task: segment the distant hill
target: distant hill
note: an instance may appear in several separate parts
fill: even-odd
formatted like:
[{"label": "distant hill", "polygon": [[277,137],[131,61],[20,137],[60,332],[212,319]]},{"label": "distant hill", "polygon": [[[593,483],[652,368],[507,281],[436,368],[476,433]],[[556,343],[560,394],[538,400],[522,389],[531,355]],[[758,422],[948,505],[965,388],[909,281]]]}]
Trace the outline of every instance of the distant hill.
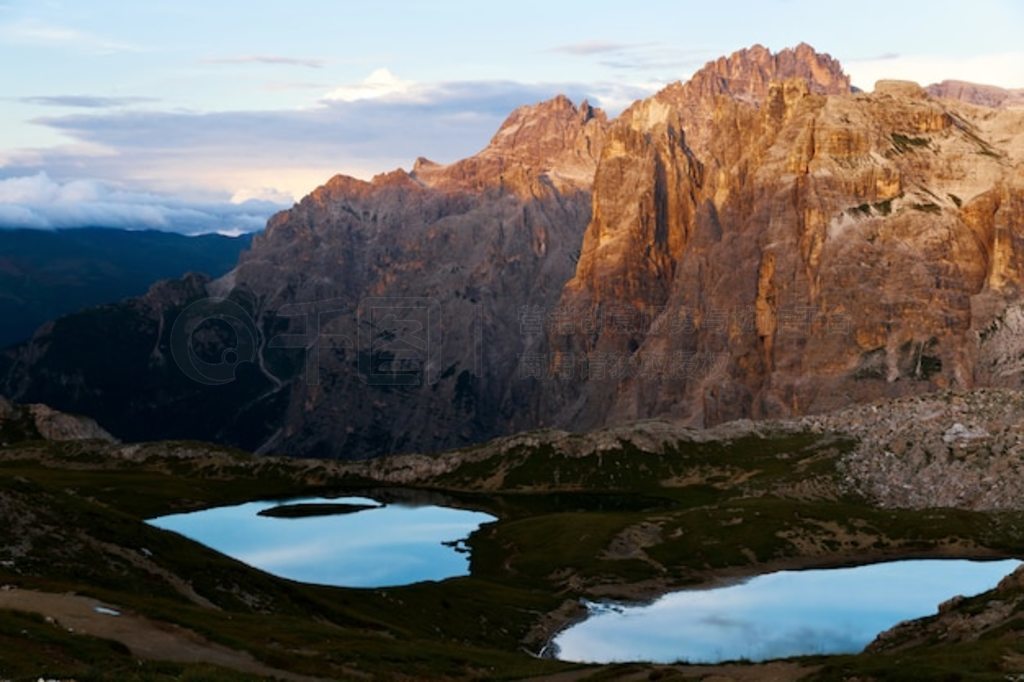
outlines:
[{"label": "distant hill", "polygon": [[0,348],[28,339],[42,323],[73,311],[142,294],[156,281],[194,271],[219,276],[234,266],[241,251],[249,246],[251,235],[234,238],[217,235],[188,236],[156,231],[132,231],[102,228],[83,228],[52,231],[24,229],[0,229]]},{"label": "distant hill", "polygon": [[996,86],[953,80],[947,80],[927,86],[927,93],[933,97],[957,100],[980,106],[995,108],[1007,108],[1024,106],[1024,89],[1007,89]]}]

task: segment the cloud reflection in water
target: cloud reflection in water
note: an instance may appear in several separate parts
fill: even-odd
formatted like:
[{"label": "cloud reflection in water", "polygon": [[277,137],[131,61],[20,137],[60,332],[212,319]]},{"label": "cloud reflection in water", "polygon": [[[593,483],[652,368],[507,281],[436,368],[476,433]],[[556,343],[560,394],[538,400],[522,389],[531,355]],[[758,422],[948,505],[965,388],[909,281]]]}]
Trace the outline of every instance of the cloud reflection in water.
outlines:
[{"label": "cloud reflection in water", "polygon": [[689,590],[669,594],[648,605],[613,608],[595,604],[588,619],[562,632],[555,640],[562,660],[597,662],[637,660],[663,662],[683,661],[707,663],[741,659],[760,660],[800,655],[851,653],[860,651],[881,632],[904,620],[935,614],[938,604],[958,594],[973,595],[991,588],[1021,563],[1017,561],[914,560],[883,563],[851,568],[779,572],[759,576],[740,584],[705,590]]},{"label": "cloud reflection in water", "polygon": [[[234,506],[166,516],[148,521],[151,525],[176,532],[250,565],[278,576],[309,583],[357,587],[377,587],[406,584],[426,580],[438,580],[468,573],[468,556],[443,543],[464,539],[482,524],[495,520],[492,516],[478,512],[435,506],[390,505],[355,513],[287,518],[259,516],[257,512],[276,506],[280,502],[252,502]],[[311,503],[377,504],[374,500],[364,498],[308,499],[288,500],[288,504]]]}]

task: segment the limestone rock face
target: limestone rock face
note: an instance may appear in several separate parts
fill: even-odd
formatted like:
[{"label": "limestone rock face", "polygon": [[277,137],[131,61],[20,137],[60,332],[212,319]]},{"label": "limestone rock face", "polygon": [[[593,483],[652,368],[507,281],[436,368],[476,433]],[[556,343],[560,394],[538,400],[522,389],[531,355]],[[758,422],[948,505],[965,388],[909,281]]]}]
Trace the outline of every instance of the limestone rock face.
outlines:
[{"label": "limestone rock face", "polygon": [[[560,304],[587,327],[587,334],[551,339],[552,354],[559,365],[575,366],[582,355],[581,375],[593,376],[606,370],[589,367],[598,360],[630,364],[652,325],[669,302],[681,267],[722,235],[718,211],[707,212],[716,201],[723,204],[735,185],[747,182],[748,159],[755,146],[765,146],[777,133],[790,110],[811,93],[849,93],[849,80],[835,60],[804,45],[774,54],[759,45],[709,63],[684,84],[675,83],[648,99],[633,104],[609,127],[595,177],[593,217],[585,235],[578,270],[566,287]],[[613,408],[609,405],[580,410],[579,398],[588,399],[575,375],[565,388],[545,391],[541,401],[556,401],[544,413],[555,413],[559,401],[568,402],[572,411],[560,415],[565,424],[598,425]],[[601,389],[593,397],[603,404],[618,399]],[[673,346],[672,356],[686,347]],[[637,415],[648,409],[636,406]],[[807,139],[793,141],[806,146]]]},{"label": "limestone rock face", "polygon": [[[798,60],[799,49],[786,59],[754,59],[755,64],[783,65],[803,76],[761,85],[757,70],[732,68],[742,54],[710,64],[691,81],[636,104],[610,126],[594,184],[594,216],[586,232],[579,267],[563,293],[562,307],[575,311],[587,331],[548,334],[553,362],[574,368],[568,379],[552,378],[542,396],[551,425],[581,428],[656,415],[671,415],[701,426],[742,417],[766,418],[826,411],[875,397],[892,397],[944,387],[1021,386],[1016,364],[1021,235],[1024,230],[1021,115],[935,100],[914,83],[882,81],[872,94],[848,93],[848,80],[828,69],[829,59]],[[744,76],[733,86],[727,75],[739,72]]]}]

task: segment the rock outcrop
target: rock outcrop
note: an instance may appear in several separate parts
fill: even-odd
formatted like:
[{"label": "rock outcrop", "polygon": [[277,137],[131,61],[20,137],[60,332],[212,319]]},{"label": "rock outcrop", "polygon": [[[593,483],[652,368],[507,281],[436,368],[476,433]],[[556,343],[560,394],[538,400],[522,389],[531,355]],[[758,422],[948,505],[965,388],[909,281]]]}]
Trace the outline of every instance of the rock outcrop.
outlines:
[{"label": "rock outcrop", "polygon": [[0,397],[0,446],[24,440],[68,441],[89,440],[117,443],[116,439],[98,425],[94,420],[87,417],[65,414],[42,404],[16,405]]},{"label": "rock outcrop", "polygon": [[[971,598],[956,596],[938,606],[938,615],[903,622],[880,634],[865,650],[870,653],[894,653],[908,650],[926,643],[947,647],[988,638],[1000,638],[1010,628],[1024,606],[1024,565],[1001,580],[995,588]],[[1019,655],[1007,654],[1004,659],[1008,669],[1018,670],[1021,662]],[[1006,674],[1007,679],[1016,679],[1016,674]]]}]

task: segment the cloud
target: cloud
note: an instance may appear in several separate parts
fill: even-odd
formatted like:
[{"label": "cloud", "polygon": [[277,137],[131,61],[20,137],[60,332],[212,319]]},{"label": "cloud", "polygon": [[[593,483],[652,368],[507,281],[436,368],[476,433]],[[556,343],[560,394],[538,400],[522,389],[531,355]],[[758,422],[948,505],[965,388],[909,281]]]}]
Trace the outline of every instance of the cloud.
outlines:
[{"label": "cloud", "polygon": [[267,91],[274,92],[304,90],[316,90],[323,91],[327,86],[322,83],[303,81],[269,81],[263,84],[262,88]]},{"label": "cloud", "polygon": [[695,70],[702,66],[713,56],[712,52],[701,50],[688,50],[662,46],[648,46],[641,49],[631,49],[607,56],[599,61],[601,65],[620,72],[647,73],[658,72],[665,78],[671,80],[685,80],[691,76]]},{"label": "cloud", "polygon": [[142,51],[138,46],[113,40],[71,27],[46,23],[32,18],[0,25],[0,37],[8,43],[40,47],[67,48],[93,52],[107,53],[133,51]]},{"label": "cloud", "polygon": [[844,67],[855,86],[868,91],[872,90],[876,81],[886,79],[911,80],[923,85],[939,82],[947,79],[960,80],[1009,88],[1024,88],[1024,52],[1013,52],[986,54],[963,58],[950,58],[927,55],[883,55],[869,59],[845,61]]},{"label": "cloud", "polygon": [[274,55],[246,55],[244,56],[209,58],[203,59],[200,63],[225,65],[236,64],[252,64],[298,66],[315,69],[323,68],[326,64],[325,60],[312,58],[302,58]]},{"label": "cloud", "polygon": [[273,212],[282,208],[282,204],[265,201],[250,200],[238,203],[220,202],[185,202],[179,199],[150,193],[124,190],[108,183],[92,180],[54,181],[45,171],[32,175],[0,178],[0,228],[24,228],[47,229],[90,227],[107,227],[129,229],[152,229],[189,234],[214,232],[237,234],[260,230]]},{"label": "cloud", "polygon": [[665,81],[684,79],[709,59],[714,57],[714,53],[708,50],[698,49],[686,49],[660,43],[622,43],[599,41],[595,40],[563,45],[552,48],[547,51],[579,57],[595,57],[600,65],[613,70],[627,72],[660,72],[661,79]]},{"label": "cloud", "polygon": [[424,89],[413,82],[400,79],[386,68],[375,69],[363,82],[337,88],[328,93],[325,99],[329,101],[355,102],[362,100],[382,98],[415,98],[416,91]]},{"label": "cloud", "polygon": [[272,205],[282,206],[286,206],[291,203],[294,197],[287,192],[271,187],[247,187],[235,192],[231,197],[230,202],[235,205],[244,204],[252,201],[268,203]]},{"label": "cloud", "polygon": [[508,81],[410,82],[382,70],[359,83],[333,89],[328,97],[302,109],[207,112],[120,109],[85,111],[38,117],[34,122],[58,132],[73,143],[62,147],[26,149],[0,154],[0,174],[31,175],[45,169],[55,179],[96,177],[194,198],[197,188],[220,192],[220,197],[257,197],[278,199],[284,194],[297,199],[338,172],[364,178],[401,166],[408,168],[418,155],[444,163],[468,156],[482,148],[513,109],[564,93],[577,102],[584,98],[614,111],[655,90],[660,84],[640,86],[566,83],[527,84]]},{"label": "cloud", "polygon": [[578,56],[589,56],[597,54],[620,52],[636,46],[633,45],[620,43],[599,41],[585,41],[577,43],[569,44],[554,47],[549,50],[551,52],[561,53]]},{"label": "cloud", "polygon": [[132,104],[158,101],[157,98],[145,97],[109,97],[85,95],[56,95],[52,96],[39,96],[23,97],[18,100],[24,103],[47,106],[53,106],[95,109],[113,108],[132,105]]}]

